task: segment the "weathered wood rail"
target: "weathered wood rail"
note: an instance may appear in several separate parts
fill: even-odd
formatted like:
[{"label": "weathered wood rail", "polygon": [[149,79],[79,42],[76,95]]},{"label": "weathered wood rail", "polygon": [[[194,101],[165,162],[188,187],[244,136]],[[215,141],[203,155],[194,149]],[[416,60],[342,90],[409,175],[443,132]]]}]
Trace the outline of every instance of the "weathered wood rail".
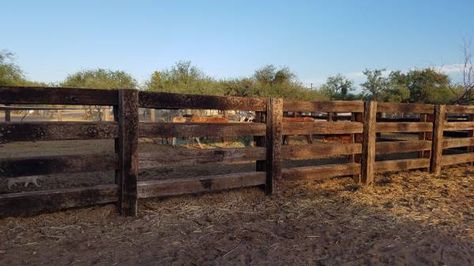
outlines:
[{"label": "weathered wood rail", "polygon": [[[275,98],[249,98],[144,92],[125,89],[115,90],[105,90],[70,88],[20,87],[0,87],[0,104],[11,107],[21,104],[44,105],[93,105],[112,106],[114,110],[114,122],[0,122],[0,144],[19,141],[115,139],[115,154],[109,154],[22,157],[18,158],[0,158],[0,181],[13,177],[52,174],[115,170],[115,184],[106,184],[89,187],[0,194],[0,217],[26,215],[115,202],[121,215],[137,215],[137,203],[140,198],[161,197],[255,186],[263,186],[266,194],[275,192],[277,180],[314,179],[342,176],[352,176],[357,183],[372,184],[376,173],[414,169],[428,169],[438,175],[442,167],[454,164],[474,162],[474,107],[419,104],[403,104],[351,101],[305,102],[295,101],[285,101]],[[139,122],[138,108],[165,109],[205,109],[254,111],[257,115],[256,123],[191,123]],[[205,149],[176,149],[166,153],[162,151],[138,153],[138,140],[142,137],[201,137],[254,136],[256,147]],[[179,166],[221,162],[243,162],[256,161],[255,171],[228,174],[143,181],[138,180],[139,170],[170,165]],[[324,138],[307,145],[282,145],[283,135],[341,136],[341,142],[323,142]],[[324,119],[311,122],[283,122],[283,114],[289,112],[296,114],[309,113],[325,114]],[[326,159],[337,158],[335,162],[288,168],[283,167],[285,161]],[[386,155],[417,152],[417,158],[385,159]],[[418,134],[417,140],[383,136],[386,134],[407,134]],[[381,114],[411,114],[410,118],[396,119],[382,118]],[[464,132],[467,137],[450,138],[448,132]],[[448,151],[466,147],[465,153],[452,153]],[[447,120],[448,116],[457,117],[455,121]],[[337,121],[339,117],[344,117],[344,121]],[[381,141],[389,139],[399,141]]]}]

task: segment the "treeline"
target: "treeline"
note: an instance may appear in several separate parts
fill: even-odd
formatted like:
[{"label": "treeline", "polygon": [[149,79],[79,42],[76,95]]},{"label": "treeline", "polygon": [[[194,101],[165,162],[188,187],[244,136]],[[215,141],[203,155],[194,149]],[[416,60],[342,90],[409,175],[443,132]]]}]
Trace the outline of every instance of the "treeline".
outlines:
[{"label": "treeline", "polygon": [[305,86],[299,81],[294,73],[288,67],[278,68],[272,65],[268,65],[256,70],[252,76],[242,78],[218,80],[207,75],[188,61],[182,61],[167,69],[154,72],[148,80],[141,84],[129,74],[123,71],[115,71],[104,69],[97,69],[80,71],[67,76],[64,81],[54,84],[47,84],[28,80],[19,66],[14,62],[13,54],[6,52],[0,52],[0,85],[27,85],[96,88],[106,89],[119,88],[132,88],[152,91],[182,93],[236,96],[253,97],[280,97],[293,100],[342,100],[371,99],[379,101],[401,102],[442,103],[450,104],[456,103],[463,92],[463,87],[452,82],[447,75],[430,68],[405,72],[395,71],[386,74],[384,70],[365,70],[366,82],[359,84],[362,89],[362,93],[355,93],[356,89],[354,82],[341,75],[329,77],[326,82],[318,88],[312,89]]}]

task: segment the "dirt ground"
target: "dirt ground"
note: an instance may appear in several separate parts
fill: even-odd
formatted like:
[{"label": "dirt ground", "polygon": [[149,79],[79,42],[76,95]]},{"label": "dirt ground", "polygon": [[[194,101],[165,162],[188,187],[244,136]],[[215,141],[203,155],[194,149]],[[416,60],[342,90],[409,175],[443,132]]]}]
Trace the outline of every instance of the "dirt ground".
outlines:
[{"label": "dirt ground", "polygon": [[255,188],[218,193],[141,201],[139,207],[139,216],[135,218],[125,218],[117,215],[113,205],[67,211],[27,218],[7,218],[0,221],[0,265],[62,265],[66,264],[131,265],[200,265],[204,264],[299,265],[307,264],[324,265],[380,265],[474,265],[474,166],[445,169],[440,177],[434,177],[420,171],[393,174],[379,175],[373,188],[358,187],[348,178],[333,179],[322,182],[308,181],[279,183],[278,190],[272,197],[265,196],[259,188]]}]

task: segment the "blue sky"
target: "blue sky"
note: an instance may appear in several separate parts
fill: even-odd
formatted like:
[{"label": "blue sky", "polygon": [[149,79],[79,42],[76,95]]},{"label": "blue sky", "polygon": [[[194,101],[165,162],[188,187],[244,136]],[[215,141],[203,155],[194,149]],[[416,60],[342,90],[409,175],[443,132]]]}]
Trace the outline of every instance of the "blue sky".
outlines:
[{"label": "blue sky", "polygon": [[457,65],[462,62],[461,47],[464,39],[474,39],[474,0],[409,0],[385,1],[381,0],[311,1],[266,1],[262,0],[246,1],[113,1],[104,0],[60,1],[46,0],[40,1],[0,0],[0,49],[6,49],[16,54],[17,61],[31,79],[42,81],[61,81],[67,74],[80,70],[98,67],[125,70],[143,82],[153,71],[169,67],[179,60],[190,60],[209,75],[218,78],[241,77],[251,75],[255,69],[267,64],[290,67],[305,84],[322,82],[330,75],[341,73],[357,81],[361,79],[360,72],[366,68],[379,68],[407,70],[412,68],[435,67],[446,70],[455,76]]}]

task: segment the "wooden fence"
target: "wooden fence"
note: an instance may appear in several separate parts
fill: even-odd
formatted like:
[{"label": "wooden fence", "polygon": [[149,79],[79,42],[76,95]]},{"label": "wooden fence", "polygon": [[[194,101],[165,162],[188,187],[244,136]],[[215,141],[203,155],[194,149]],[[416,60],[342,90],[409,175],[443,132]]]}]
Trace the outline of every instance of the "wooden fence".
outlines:
[{"label": "wooden fence", "polygon": [[[375,173],[382,172],[429,168],[434,174],[439,174],[442,166],[460,163],[474,162],[473,148],[474,144],[474,106],[454,106],[415,104],[400,104],[354,101],[310,102],[285,101],[275,98],[249,98],[142,92],[127,89],[107,90],[63,88],[13,87],[0,87],[0,104],[10,105],[23,104],[46,105],[87,105],[112,106],[114,111],[114,122],[0,122],[0,143],[25,141],[96,139],[115,139],[115,154],[28,157],[0,159],[0,182],[9,177],[115,170],[115,183],[82,188],[60,189],[0,194],[0,217],[36,214],[74,207],[79,207],[116,202],[121,215],[137,215],[137,199],[197,193],[254,186],[263,186],[267,195],[275,190],[275,181],[279,179],[325,178],[336,176],[352,176],[358,183],[373,184]],[[255,111],[257,119],[255,123],[197,123],[139,122],[138,108],[165,109],[206,109]],[[198,137],[202,136],[219,137],[254,136],[256,147],[232,148],[175,150],[165,155],[158,152],[138,153],[138,139],[145,137]],[[197,177],[142,181],[138,180],[138,169],[172,164],[187,165],[210,162],[233,162],[237,161],[256,161],[255,171]],[[329,135],[351,135],[351,143],[314,143],[306,145],[282,145],[282,135]],[[334,156],[345,156],[348,160],[325,165],[284,168],[282,161],[320,159]],[[284,122],[283,114],[288,112],[317,113],[328,113],[328,121],[302,122]],[[404,113],[417,114],[418,121],[403,122],[383,120],[382,113]],[[417,139],[400,141],[378,141],[384,138],[376,135],[387,133],[417,133]],[[418,158],[388,160],[378,158],[386,154],[419,151]],[[467,138],[444,138],[447,131],[465,131]],[[467,153],[455,154],[443,154],[443,150],[468,146]],[[468,115],[467,121],[447,121],[448,115]],[[351,121],[337,121],[337,113],[351,113]]]}]

